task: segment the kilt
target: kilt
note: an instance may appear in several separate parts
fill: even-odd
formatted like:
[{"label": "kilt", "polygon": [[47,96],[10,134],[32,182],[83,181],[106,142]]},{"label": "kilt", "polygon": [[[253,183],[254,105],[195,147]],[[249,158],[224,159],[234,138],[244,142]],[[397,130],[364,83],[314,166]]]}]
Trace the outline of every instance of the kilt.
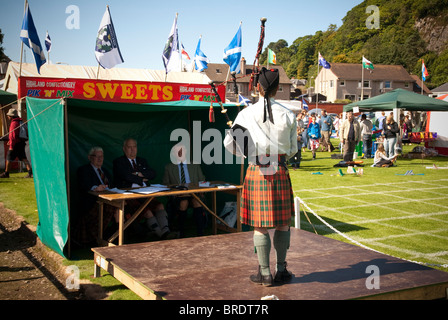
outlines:
[{"label": "kilt", "polygon": [[288,169],[281,165],[276,166],[277,171],[271,175],[263,175],[262,170],[266,168],[254,165],[249,165],[246,175],[242,191],[240,217],[241,223],[255,227],[272,227],[290,225],[291,216],[294,209],[294,204],[292,188]]}]

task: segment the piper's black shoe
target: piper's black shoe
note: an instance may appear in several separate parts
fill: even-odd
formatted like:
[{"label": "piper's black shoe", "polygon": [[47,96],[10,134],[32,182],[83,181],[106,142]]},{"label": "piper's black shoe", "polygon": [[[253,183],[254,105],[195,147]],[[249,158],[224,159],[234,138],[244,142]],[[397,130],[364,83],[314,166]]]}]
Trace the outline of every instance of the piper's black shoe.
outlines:
[{"label": "piper's black shoe", "polygon": [[250,278],[251,281],[258,284],[262,284],[264,286],[272,286],[273,284],[273,278],[271,274],[267,275],[269,276],[264,276],[262,275],[260,269],[260,265],[258,269],[258,274],[254,275],[251,275]]},{"label": "piper's black shoe", "polygon": [[282,271],[277,271],[275,275],[274,280],[276,282],[285,283],[291,281],[292,277],[292,273],[287,270],[286,268],[287,264],[285,260],[284,265],[284,270]]}]

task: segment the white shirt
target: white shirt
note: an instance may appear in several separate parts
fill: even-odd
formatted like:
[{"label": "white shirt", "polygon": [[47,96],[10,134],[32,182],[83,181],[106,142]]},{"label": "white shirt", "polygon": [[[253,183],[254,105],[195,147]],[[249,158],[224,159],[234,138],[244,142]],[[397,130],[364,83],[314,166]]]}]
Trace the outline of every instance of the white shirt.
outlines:
[{"label": "white shirt", "polygon": [[[297,124],[295,114],[289,109],[271,99],[271,105],[274,124],[268,118],[264,123],[264,100],[262,96],[257,103],[246,108],[240,112],[235,120],[231,130],[227,130],[226,136],[224,140],[224,146],[230,152],[238,156],[242,155],[244,151],[237,147],[237,150],[233,151],[234,141],[234,137],[238,127],[246,128],[249,133],[253,143],[249,143],[248,156],[265,155],[269,154],[273,155],[280,154],[286,154],[288,159],[297,153]],[[237,142],[240,141],[237,136]]]}]

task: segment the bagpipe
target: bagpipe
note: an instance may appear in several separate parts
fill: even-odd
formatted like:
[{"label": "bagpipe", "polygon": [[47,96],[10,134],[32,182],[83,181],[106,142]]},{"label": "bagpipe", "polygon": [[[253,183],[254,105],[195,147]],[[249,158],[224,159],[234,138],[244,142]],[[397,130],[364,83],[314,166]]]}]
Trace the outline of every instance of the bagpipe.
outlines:
[{"label": "bagpipe", "polygon": [[[253,91],[252,96],[255,97],[257,96],[256,88],[257,88],[259,74],[260,70],[259,65],[259,58],[262,51],[265,37],[265,24],[268,19],[264,17],[260,19],[261,23],[261,28],[259,41],[254,63],[254,67],[251,74],[251,78],[249,84],[249,91]],[[221,113],[226,116],[227,124],[231,128],[233,124],[233,122],[229,117],[227,113],[227,109],[225,109],[222,100],[217,91],[215,83],[210,80],[209,84],[215,96],[216,101],[221,107]],[[238,90],[236,72],[235,71],[231,72],[233,86],[233,91],[237,98],[239,93]],[[214,123],[213,101],[210,106],[209,117],[209,121]],[[228,81],[226,81],[218,85],[226,85]],[[241,78],[246,77],[244,69],[243,74]]]}]

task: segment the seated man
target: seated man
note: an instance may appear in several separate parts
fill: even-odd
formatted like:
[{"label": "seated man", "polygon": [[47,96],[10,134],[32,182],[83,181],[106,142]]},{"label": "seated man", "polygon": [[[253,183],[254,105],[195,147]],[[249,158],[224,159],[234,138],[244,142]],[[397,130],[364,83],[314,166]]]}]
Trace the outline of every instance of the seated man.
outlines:
[{"label": "seated man", "polygon": [[[163,184],[168,185],[179,185],[191,183],[197,184],[201,181],[205,181],[205,177],[201,169],[200,165],[194,164],[189,164],[186,160],[186,148],[183,144],[178,144],[173,147],[171,157],[172,162],[166,165],[163,180]],[[172,214],[178,214],[179,230],[181,238],[185,236],[185,223],[187,215],[187,211],[189,207],[193,207],[193,211],[197,229],[197,234],[200,236],[204,235],[204,230],[206,226],[207,220],[205,212],[202,206],[194,197],[186,195],[186,196],[173,197],[170,201],[173,206],[173,210]]]},{"label": "seated man", "polygon": [[[91,244],[97,239],[99,227],[98,215],[99,211],[96,196],[89,193],[89,191],[102,192],[110,187],[111,176],[105,168],[102,168],[104,157],[103,149],[100,147],[93,147],[88,154],[89,163],[78,168],[77,173],[80,200],[79,203],[80,205],[79,210],[80,214],[75,223],[75,229],[73,235],[75,241],[84,246]],[[107,227],[110,222],[118,222],[118,209],[108,205],[104,205],[103,210],[103,230]]]},{"label": "seated man", "polygon": [[[115,181],[115,186],[118,188],[131,188],[149,186],[149,181],[156,177],[156,172],[150,167],[145,159],[137,156],[137,142],[133,139],[128,139],[124,141],[123,148],[124,155],[118,158],[113,161],[113,169]],[[168,224],[167,214],[162,203],[161,203],[155,199],[153,199],[143,212],[143,215],[146,220],[147,225],[151,230],[155,232],[157,236],[163,239],[167,238],[170,234],[170,230]],[[127,200],[127,209],[134,212],[139,208],[142,203],[142,200]]]}]

